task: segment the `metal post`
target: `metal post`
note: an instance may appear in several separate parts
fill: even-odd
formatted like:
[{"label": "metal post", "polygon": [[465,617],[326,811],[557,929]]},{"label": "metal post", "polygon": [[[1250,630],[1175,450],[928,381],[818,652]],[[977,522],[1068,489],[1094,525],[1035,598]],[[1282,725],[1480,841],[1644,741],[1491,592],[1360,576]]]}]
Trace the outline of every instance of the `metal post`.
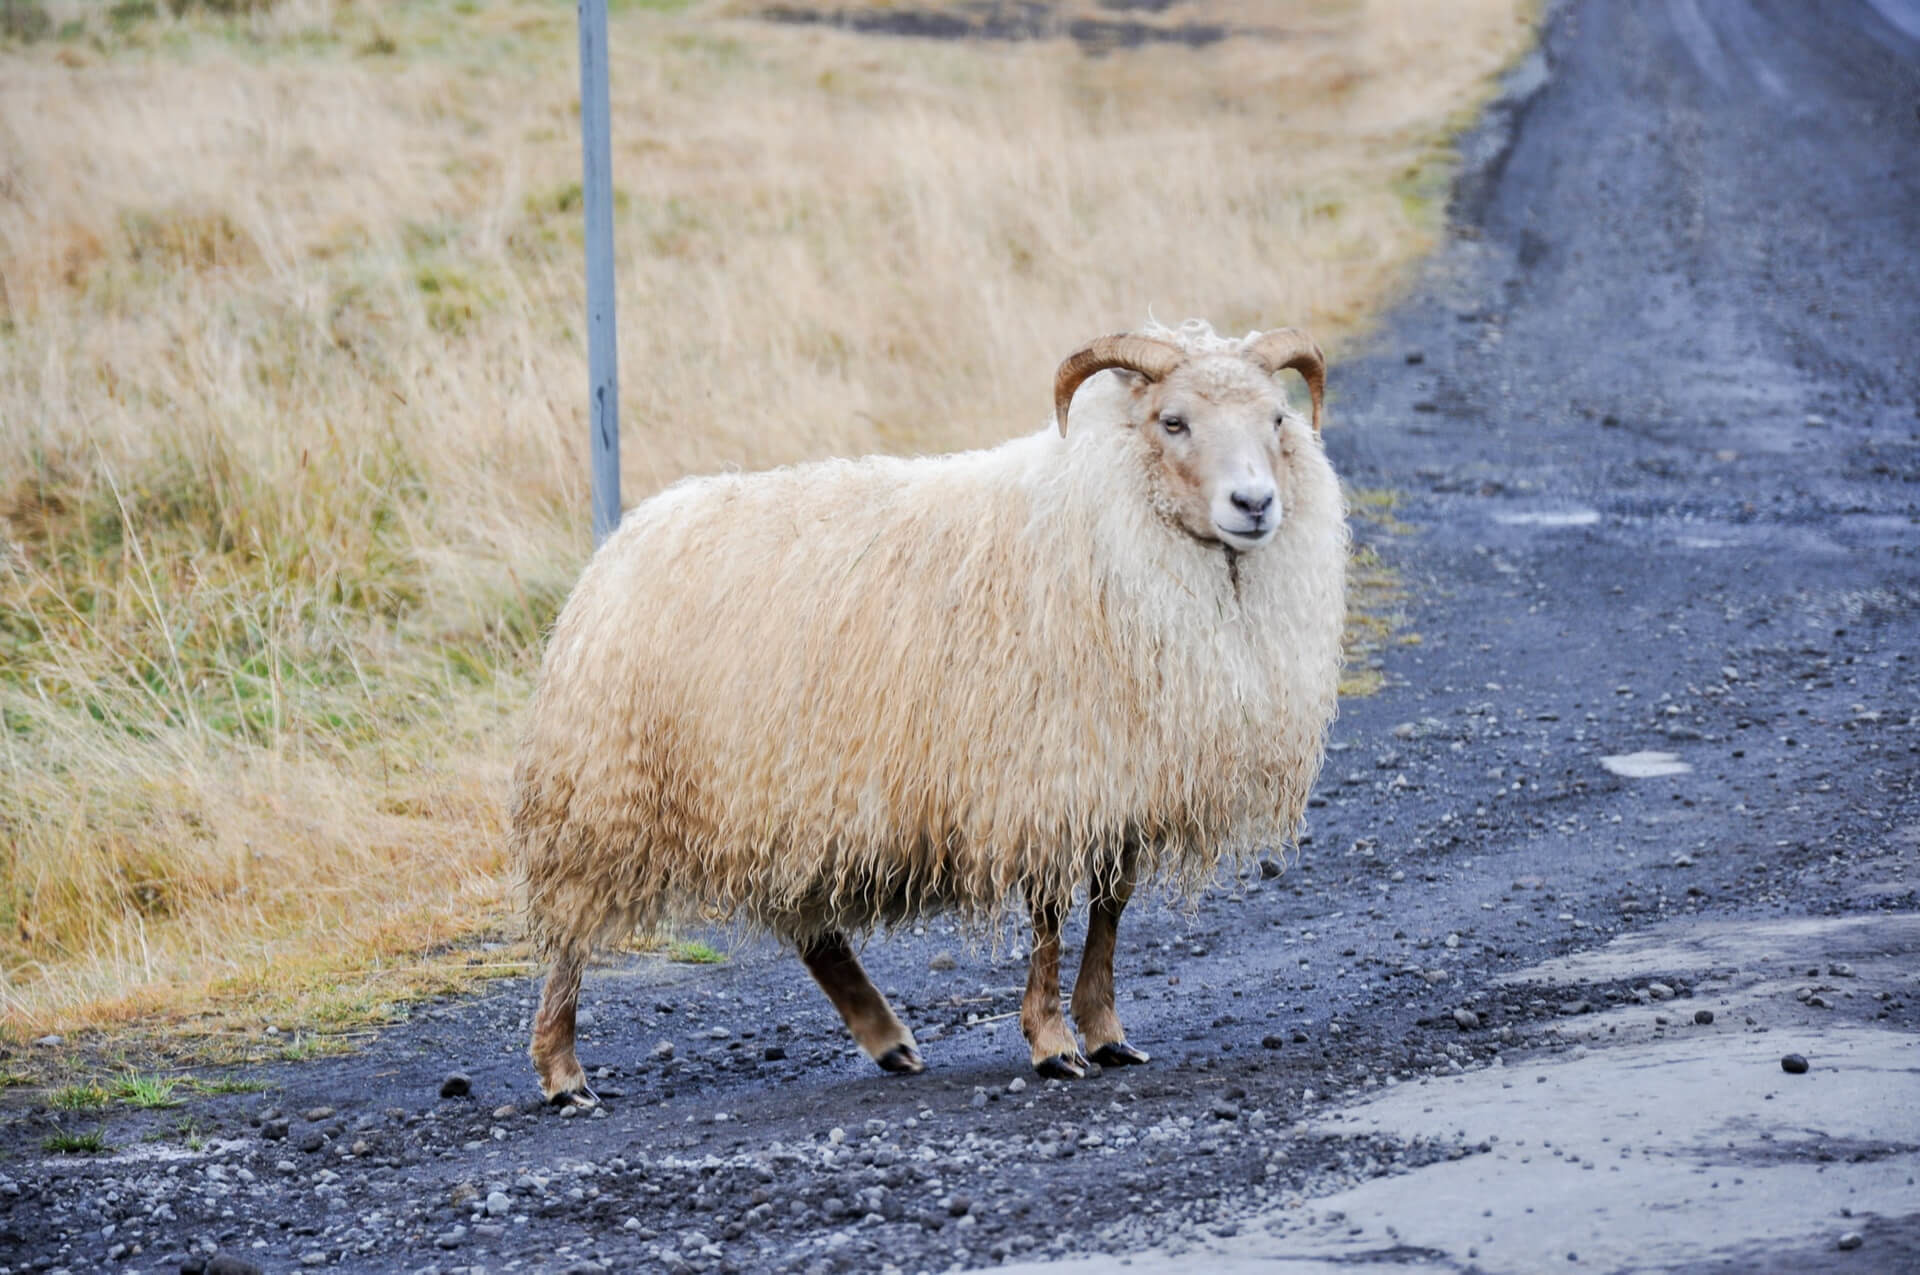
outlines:
[{"label": "metal post", "polygon": [[580,59],[580,91],[590,387],[592,526],[596,548],[610,535],[620,518],[618,380],[612,215],[606,0],[578,0]]}]

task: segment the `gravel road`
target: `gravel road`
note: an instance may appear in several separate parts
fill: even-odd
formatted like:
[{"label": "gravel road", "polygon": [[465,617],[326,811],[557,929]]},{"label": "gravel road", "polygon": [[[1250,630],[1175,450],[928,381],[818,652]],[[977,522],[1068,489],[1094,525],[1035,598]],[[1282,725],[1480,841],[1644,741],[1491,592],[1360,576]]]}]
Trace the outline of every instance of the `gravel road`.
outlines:
[{"label": "gravel road", "polygon": [[[1543,46],[1468,140],[1450,240],[1367,354],[1336,369],[1332,448],[1350,481],[1403,492],[1392,523],[1357,526],[1406,577],[1409,640],[1387,655],[1388,688],[1345,707],[1298,864],[1220,884],[1191,916],[1137,904],[1123,924],[1117,974],[1131,1036],[1154,1062],[1070,1084],[1031,1075],[1015,1020],[1023,952],[971,949],[941,924],[868,947],[868,966],[917,1032],[931,1070],[911,1079],[876,1073],[792,958],[749,943],[713,967],[633,957],[589,974],[581,1056],[607,1106],[567,1117],[540,1107],[523,1048],[537,986],[521,980],[421,1011],[352,1057],[251,1071],[270,1087],[153,1112],[57,1113],[18,1090],[0,1108],[0,1270],[915,1271],[1125,1254],[1143,1269],[1301,1261],[1287,1269],[1384,1264],[1456,1269],[1920,1269],[1920,562],[1920,5],[1893,0],[1589,2],[1556,7]],[[50,1133],[100,1128],[116,1151],[89,1157],[43,1151]]]}]

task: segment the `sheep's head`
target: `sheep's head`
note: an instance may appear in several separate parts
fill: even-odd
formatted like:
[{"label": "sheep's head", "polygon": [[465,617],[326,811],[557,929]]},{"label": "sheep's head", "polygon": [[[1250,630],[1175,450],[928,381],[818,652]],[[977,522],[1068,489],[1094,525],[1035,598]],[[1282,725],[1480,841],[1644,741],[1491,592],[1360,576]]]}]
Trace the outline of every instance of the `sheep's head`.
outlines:
[{"label": "sheep's head", "polygon": [[[1152,336],[1128,334],[1100,338],[1072,354],[1060,365],[1055,383],[1056,419],[1064,436],[1074,391],[1090,376],[1114,368],[1128,375],[1131,396],[1128,420],[1152,459],[1152,479],[1168,513],[1191,535],[1244,553],[1270,541],[1287,510],[1293,455],[1312,444],[1320,429],[1324,392],[1324,356],[1309,336],[1296,329],[1280,329],[1237,342],[1215,342],[1217,348],[1196,350]],[[1312,398],[1312,433],[1291,409],[1275,376],[1284,369],[1298,370],[1306,381]]]}]

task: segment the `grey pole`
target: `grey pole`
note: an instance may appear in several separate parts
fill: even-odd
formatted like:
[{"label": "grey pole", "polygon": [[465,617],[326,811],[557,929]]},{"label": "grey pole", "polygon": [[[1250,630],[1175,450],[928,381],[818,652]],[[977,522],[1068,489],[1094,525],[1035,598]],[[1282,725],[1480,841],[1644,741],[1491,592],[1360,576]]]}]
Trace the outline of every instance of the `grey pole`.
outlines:
[{"label": "grey pole", "polygon": [[620,519],[618,379],[612,215],[606,0],[577,0],[580,58],[580,92],[590,388],[592,527],[595,547],[609,536]]}]

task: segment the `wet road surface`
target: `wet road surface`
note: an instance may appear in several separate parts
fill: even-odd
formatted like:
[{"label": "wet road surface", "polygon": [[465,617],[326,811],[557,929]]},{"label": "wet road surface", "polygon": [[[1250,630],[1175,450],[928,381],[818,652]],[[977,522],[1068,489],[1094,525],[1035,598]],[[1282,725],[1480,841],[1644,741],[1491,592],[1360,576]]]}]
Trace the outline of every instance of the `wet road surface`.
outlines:
[{"label": "wet road surface", "polygon": [[[9,1097],[0,1166],[0,1266],[12,1270],[291,1270],[927,1270],[1131,1253],[1141,1265],[1271,1258],[1525,1270],[1591,1219],[1565,1201],[1656,1219],[1568,1260],[1599,1269],[1912,1269],[1920,1257],[1916,1148],[1920,797],[1920,11],[1900,0],[1591,2],[1557,7],[1543,46],[1467,142],[1452,239],[1365,355],[1337,369],[1332,449],[1350,482],[1403,494],[1392,514],[1356,526],[1406,580],[1406,627],[1386,658],[1387,689],[1344,708],[1298,864],[1221,883],[1190,916],[1137,904],[1123,923],[1118,968],[1122,1015],[1153,1064],[1065,1085],[1030,1075],[1016,1021],[1021,951],[972,949],[941,924],[868,946],[867,964],[919,1035],[931,1071],[905,1080],[876,1074],[791,957],[749,944],[708,968],[631,957],[589,974],[581,1056],[608,1106],[567,1119],[538,1107],[523,1049],[536,986],[514,981],[473,1000],[428,1007],[353,1058],[258,1070],[270,1089],[107,1119],[111,1157],[48,1156],[41,1139],[75,1120]],[[1459,1208],[1412,1211],[1442,1181]],[[442,1099],[442,1078],[457,1069],[472,1091]],[[1780,1071],[1788,1051],[1811,1059],[1805,1076]],[[1630,1160],[1675,1176],[1611,1173]],[[1518,1205],[1465,1227],[1458,1214]]]}]

